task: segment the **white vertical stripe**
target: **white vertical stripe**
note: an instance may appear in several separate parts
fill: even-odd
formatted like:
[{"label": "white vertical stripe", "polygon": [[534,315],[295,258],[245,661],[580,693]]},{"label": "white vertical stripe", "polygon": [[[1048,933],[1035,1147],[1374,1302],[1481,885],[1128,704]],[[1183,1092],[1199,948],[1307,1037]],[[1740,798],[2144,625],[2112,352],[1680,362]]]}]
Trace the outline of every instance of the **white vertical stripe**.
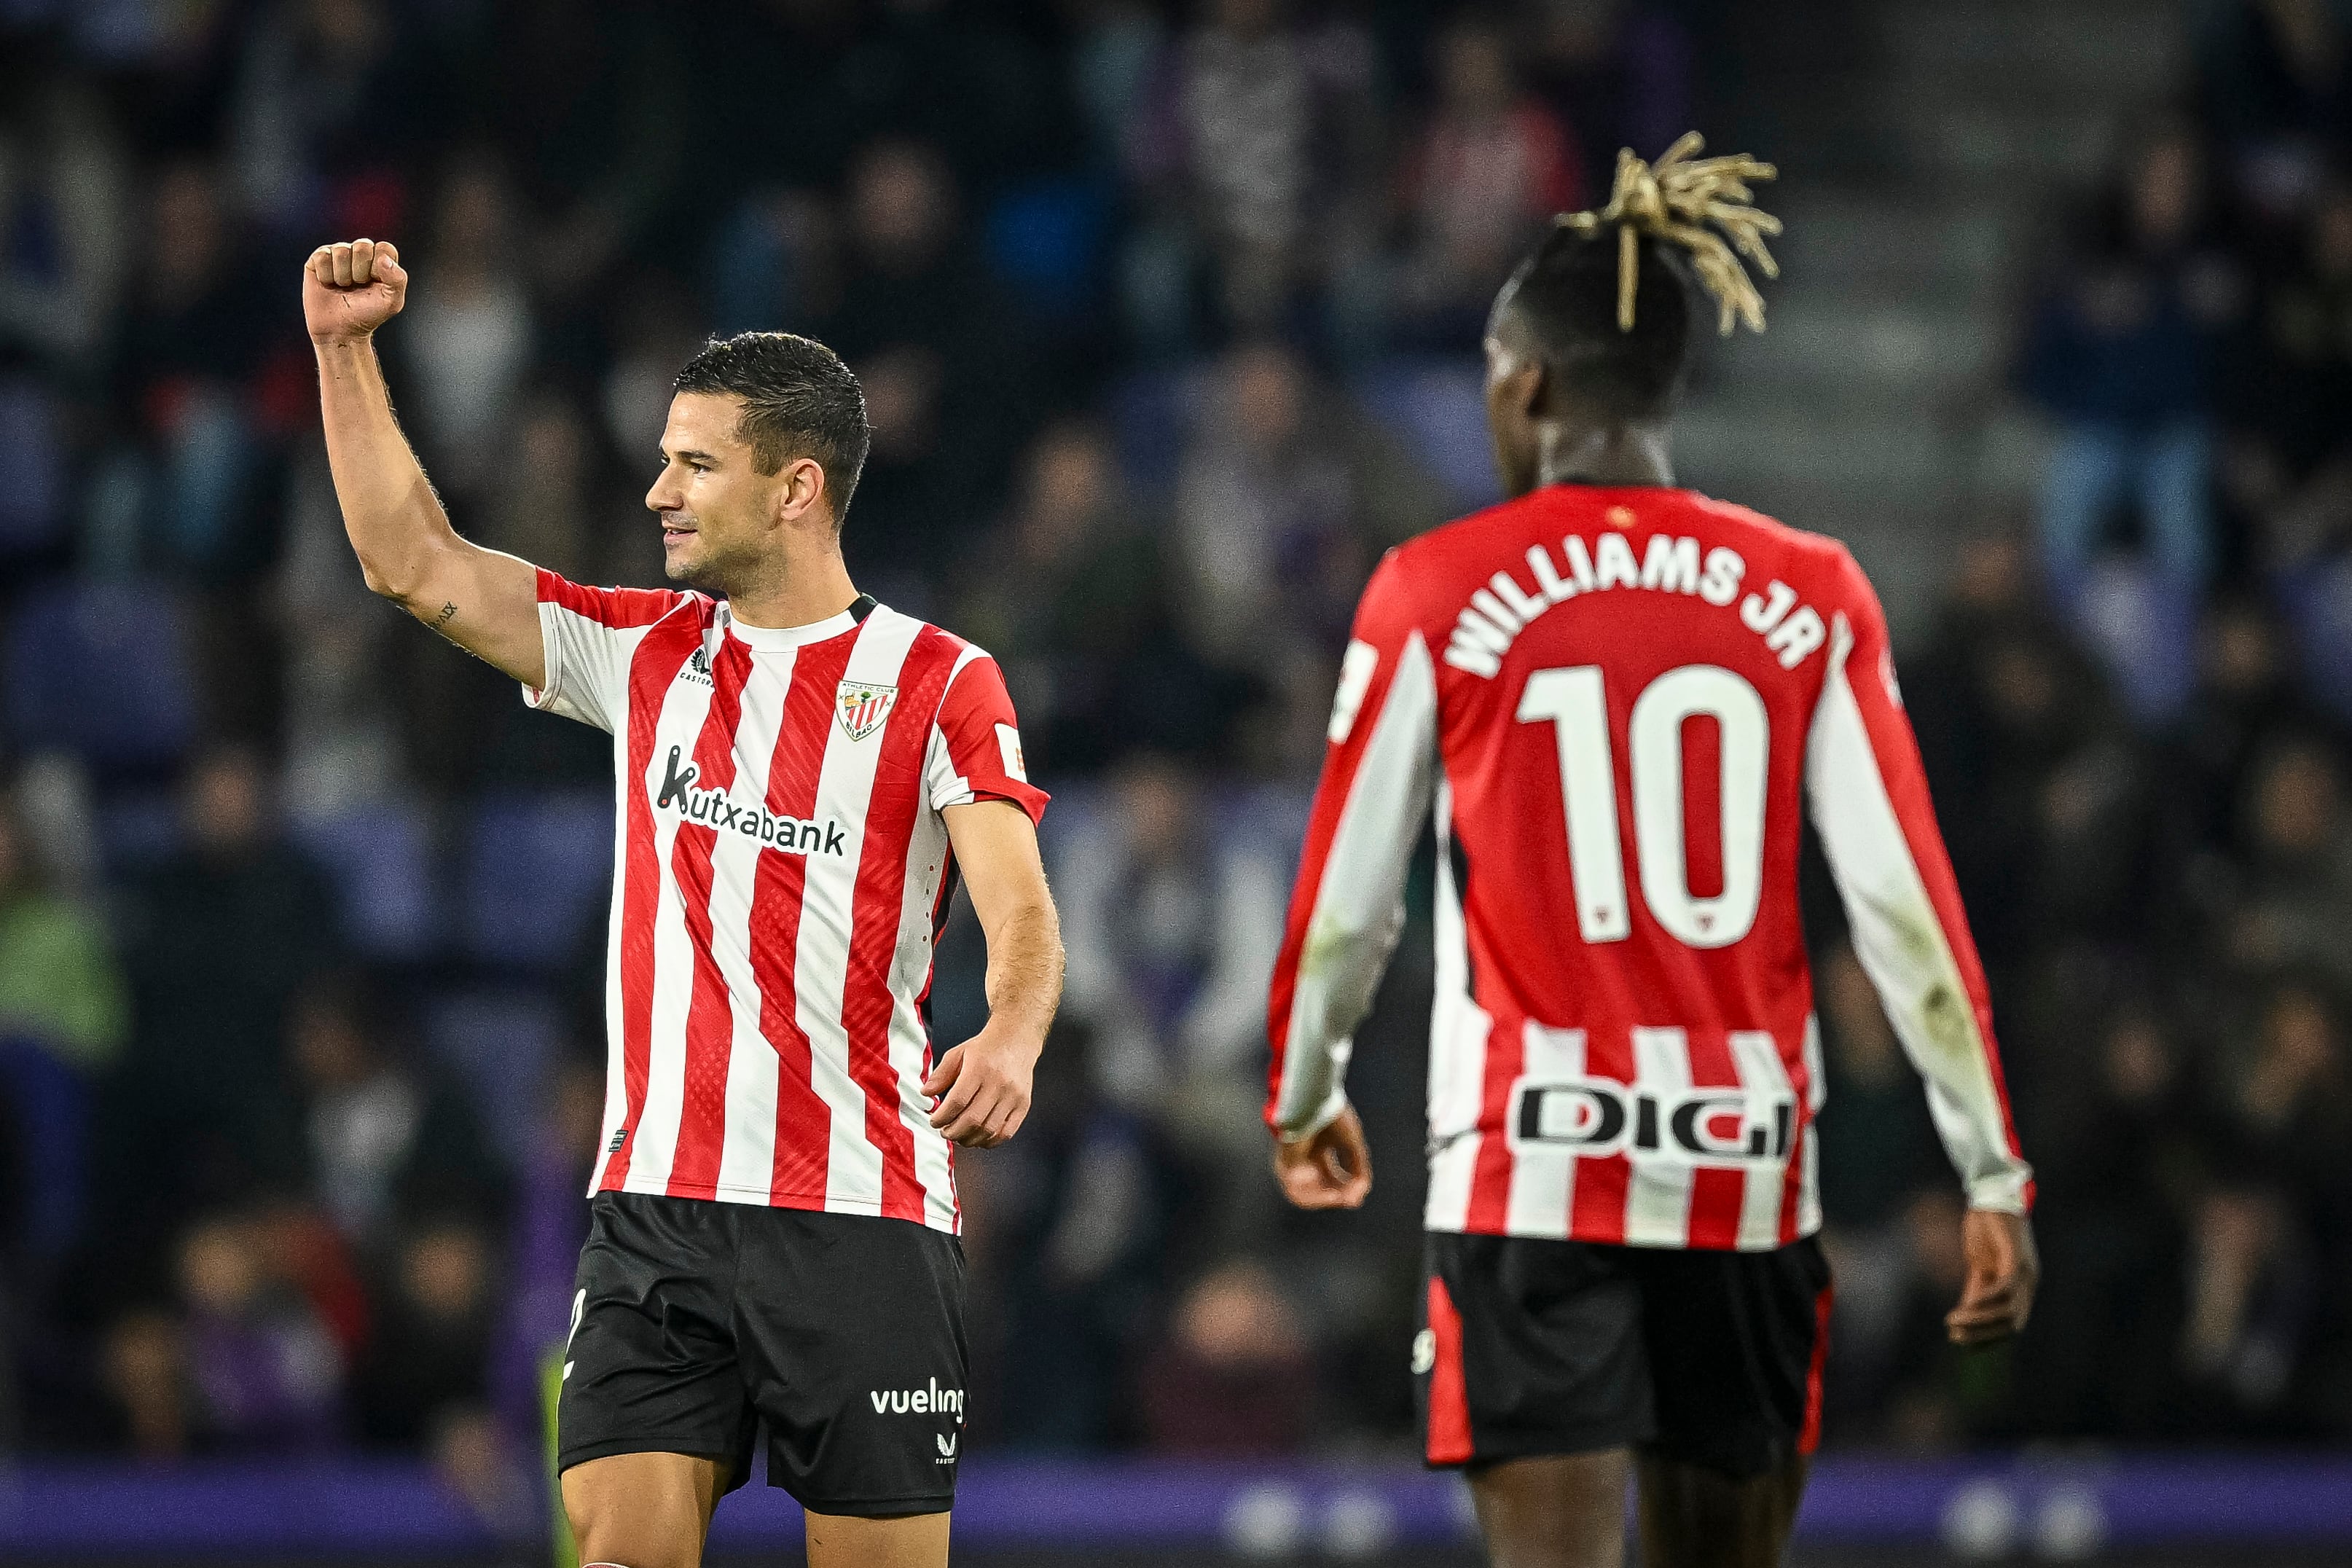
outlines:
[{"label": "white vertical stripe", "polygon": [[950,1152],[945,1139],[929,1123],[929,1107],[921,1089],[927,1038],[917,1006],[933,960],[932,912],[943,870],[949,842],[940,813],[919,802],[907,855],[900,916],[890,976],[893,1005],[889,1033],[890,1056],[899,1086],[898,1119],[912,1135],[915,1172],[925,1194],[926,1224],[951,1230],[957,1223]]},{"label": "white vertical stripe", "polygon": [[[731,1023],[724,1140],[715,1181],[728,1193],[767,1201],[772,1185],[780,1058],[761,1030],[762,998],[751,962],[753,900],[762,855],[777,852],[739,834],[721,834],[713,855],[711,908],[714,956],[728,990]],[[732,800],[754,810],[762,805],[798,650],[751,651],[734,742],[737,771],[730,794]]]},{"label": "white vertical stripe", "polygon": [[[657,1194],[665,1191],[673,1164],[681,1115],[685,1073],[685,1032],[692,989],[694,957],[680,891],[670,865],[677,836],[685,818],[677,803],[670,808],[652,811],[654,853],[659,874],[655,914],[653,993],[646,1101],[630,1150],[628,1191]],[[700,681],[673,679],[667,689],[646,773],[635,783],[657,801],[673,746],[681,750],[681,764],[691,760],[714,693],[710,686]]]},{"label": "white vertical stripe", "polygon": [[[838,857],[817,853],[809,856],[795,960],[796,1002],[800,1025],[811,1042],[813,1084],[831,1111],[826,1206],[856,1212],[877,1212],[882,1200],[883,1153],[866,1137],[866,1094],[851,1074],[849,1040],[841,1016],[854,923],[856,887],[874,776],[887,726],[856,742],[833,718],[829,707],[814,819],[822,826],[836,821],[844,827],[845,853]],[[847,681],[895,685],[921,623],[885,608],[877,608],[860,626],[844,677]]]},{"label": "white vertical stripe", "polygon": [[[1577,1156],[1573,1147],[1562,1143],[1515,1142],[1507,1204],[1506,1231],[1514,1236],[1564,1237],[1569,1235]],[[1587,1035],[1582,1029],[1550,1029],[1528,1019],[1523,1028],[1524,1052],[1521,1082],[1530,1084],[1582,1080],[1587,1071]]]},{"label": "white vertical stripe", "polygon": [[1344,1078],[1353,1032],[1367,1010],[1403,921],[1402,886],[1435,768],[1435,696],[1432,661],[1419,631],[1409,634],[1349,789],[1323,865],[1297,975],[1276,1103],[1277,1124],[1292,1131],[1328,1123],[1344,1102]]},{"label": "white vertical stripe", "polygon": [[[1792,1135],[1801,1112],[1793,1100],[1793,1089],[1773,1035],[1763,1031],[1733,1031],[1727,1039],[1741,1086],[1752,1108],[1749,1125],[1776,1126],[1775,1106],[1786,1102]],[[1737,1244],[1741,1250],[1768,1250],[1779,1246],[1779,1226],[1786,1177],[1786,1155],[1780,1155],[1769,1164],[1759,1161],[1747,1165]]]},{"label": "white vertical stripe", "polygon": [[[1680,1247],[1687,1245],[1693,1166],[1685,1160],[1670,1153],[1630,1148],[1631,1172],[1626,1205],[1625,1241],[1627,1245]],[[1692,1085],[1687,1038],[1682,1027],[1637,1028],[1631,1030],[1638,1086],[1669,1099]],[[1669,1140],[1664,1125],[1657,1128],[1662,1143]]]},{"label": "white vertical stripe", "polygon": [[1424,1210],[1426,1229],[1458,1233],[1465,1225],[1482,1134],[1478,1131],[1490,1019],[1473,998],[1461,889],[1455,885],[1450,851],[1452,799],[1450,782],[1440,769],[1435,779],[1433,815],[1436,837],[1433,912],[1434,977],[1427,1092],[1431,1152]]}]

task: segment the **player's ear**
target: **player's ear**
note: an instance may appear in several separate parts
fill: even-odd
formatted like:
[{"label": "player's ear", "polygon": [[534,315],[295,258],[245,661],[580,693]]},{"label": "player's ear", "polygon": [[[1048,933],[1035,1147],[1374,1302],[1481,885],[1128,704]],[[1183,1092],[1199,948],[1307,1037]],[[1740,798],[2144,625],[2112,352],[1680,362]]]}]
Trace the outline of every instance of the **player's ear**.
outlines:
[{"label": "player's ear", "polygon": [[825,511],[823,468],[812,458],[803,457],[790,460],[783,470],[775,495],[775,518],[781,523],[796,524]]}]

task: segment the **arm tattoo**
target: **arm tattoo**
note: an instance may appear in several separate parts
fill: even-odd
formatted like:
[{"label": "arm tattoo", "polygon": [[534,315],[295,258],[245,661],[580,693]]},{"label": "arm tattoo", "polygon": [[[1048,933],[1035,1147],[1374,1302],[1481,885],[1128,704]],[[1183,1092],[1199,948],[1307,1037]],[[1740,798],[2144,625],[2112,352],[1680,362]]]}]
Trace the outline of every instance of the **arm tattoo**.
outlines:
[{"label": "arm tattoo", "polygon": [[433,624],[436,631],[445,630],[448,623],[454,618],[457,608],[453,602],[446,602]]}]

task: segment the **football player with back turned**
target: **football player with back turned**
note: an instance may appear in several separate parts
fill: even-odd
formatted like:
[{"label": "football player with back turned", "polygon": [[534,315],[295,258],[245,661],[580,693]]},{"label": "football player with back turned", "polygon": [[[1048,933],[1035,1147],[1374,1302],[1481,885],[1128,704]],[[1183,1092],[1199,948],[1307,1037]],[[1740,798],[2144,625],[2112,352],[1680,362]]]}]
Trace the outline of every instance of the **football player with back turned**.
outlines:
[{"label": "football player with back turned", "polygon": [[1399,930],[1407,860],[1426,822],[1437,839],[1424,1321],[1413,1354],[1429,1463],[1467,1470],[1491,1560],[1501,1568],[1612,1568],[1622,1561],[1626,1485],[1636,1481],[1644,1563],[1761,1568],[1780,1561],[1817,1440],[1831,1283],[1818,1243],[1815,1140],[1823,1084],[1797,886],[1802,815],[1816,824],[1864,965],[1927,1089],[1935,1123],[1966,1191],[1967,1287],[1947,1326],[1955,1342],[1984,1343],[2022,1328],[2036,1282],[2030,1175],[2011,1123],[1981,971],[1935,819],[1873,589],[1843,545],[1675,486],[1667,435],[1701,287],[1726,332],[1763,314],[1740,258],[1771,268],[1748,184],[1774,172],[1747,157],[1700,160],[1693,135],[1652,167],[1626,152],[1607,208],[1564,217],[1502,289],[1486,338],[1487,411],[1507,501],[1403,543],[1380,564],[1360,603],[1270,1006],[1275,1167],[1289,1200],[1307,1209],[1360,1205],[1371,1181],[1369,1152],[1342,1086],[1350,1045]]}]

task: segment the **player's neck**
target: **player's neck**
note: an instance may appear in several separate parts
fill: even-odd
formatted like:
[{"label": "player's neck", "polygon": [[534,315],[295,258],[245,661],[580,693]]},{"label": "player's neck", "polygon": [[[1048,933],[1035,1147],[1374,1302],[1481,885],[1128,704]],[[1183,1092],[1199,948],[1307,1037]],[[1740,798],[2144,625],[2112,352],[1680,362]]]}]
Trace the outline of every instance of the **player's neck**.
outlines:
[{"label": "player's neck", "polygon": [[1664,426],[1619,424],[1574,427],[1548,422],[1538,427],[1538,483],[1542,486],[1571,483],[1610,488],[1669,487],[1675,482]]},{"label": "player's neck", "polygon": [[836,547],[801,557],[787,556],[756,582],[730,588],[728,595],[732,616],[738,623],[758,628],[788,629],[822,622],[847,610],[859,595]]}]

